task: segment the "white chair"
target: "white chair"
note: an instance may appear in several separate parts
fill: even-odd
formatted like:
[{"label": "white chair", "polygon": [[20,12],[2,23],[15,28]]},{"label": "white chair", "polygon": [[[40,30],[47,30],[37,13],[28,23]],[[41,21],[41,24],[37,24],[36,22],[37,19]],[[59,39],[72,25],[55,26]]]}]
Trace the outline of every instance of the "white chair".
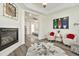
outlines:
[{"label": "white chair", "polygon": [[48,40],[55,41],[55,33],[53,32],[51,32],[47,34],[46,37]]},{"label": "white chair", "polygon": [[63,39],[63,43],[66,45],[71,46],[74,42],[75,44],[76,40],[77,36],[73,34],[67,34]]}]

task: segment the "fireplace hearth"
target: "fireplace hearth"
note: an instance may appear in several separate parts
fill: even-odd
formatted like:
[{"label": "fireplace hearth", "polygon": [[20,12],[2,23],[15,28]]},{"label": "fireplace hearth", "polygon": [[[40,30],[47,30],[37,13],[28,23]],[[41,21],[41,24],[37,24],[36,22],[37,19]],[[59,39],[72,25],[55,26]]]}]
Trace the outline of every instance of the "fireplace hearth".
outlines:
[{"label": "fireplace hearth", "polygon": [[0,28],[0,51],[1,51],[6,48],[18,42],[18,28]]}]

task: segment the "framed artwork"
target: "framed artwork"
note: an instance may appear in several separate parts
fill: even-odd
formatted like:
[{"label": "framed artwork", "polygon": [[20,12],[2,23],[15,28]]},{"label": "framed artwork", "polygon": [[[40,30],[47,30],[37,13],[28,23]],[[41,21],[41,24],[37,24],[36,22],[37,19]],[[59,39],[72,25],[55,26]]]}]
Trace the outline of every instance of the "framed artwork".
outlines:
[{"label": "framed artwork", "polygon": [[62,28],[64,29],[68,29],[69,27],[69,17],[64,17],[62,21]]},{"label": "framed artwork", "polygon": [[68,29],[69,27],[69,17],[61,17],[63,18],[53,19],[53,28],[56,29]]},{"label": "framed artwork", "polygon": [[17,12],[15,4],[9,3],[4,3],[3,6],[4,12],[3,10],[3,15],[11,18],[16,19],[17,17],[17,15],[16,10]]},{"label": "framed artwork", "polygon": [[58,28],[58,19],[54,19],[53,22],[53,28],[55,28],[53,29]]}]

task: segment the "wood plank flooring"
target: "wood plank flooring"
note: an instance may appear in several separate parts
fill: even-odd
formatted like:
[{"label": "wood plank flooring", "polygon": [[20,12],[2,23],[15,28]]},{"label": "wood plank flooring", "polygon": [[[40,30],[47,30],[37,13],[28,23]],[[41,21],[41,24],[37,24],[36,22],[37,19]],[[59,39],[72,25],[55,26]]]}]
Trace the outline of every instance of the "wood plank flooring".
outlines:
[{"label": "wood plank flooring", "polygon": [[[10,54],[7,56],[26,56],[27,51],[29,47],[30,47],[33,42],[31,42],[29,36],[27,40],[26,38],[26,43],[18,48]],[[77,55],[71,52],[69,47],[68,47],[61,43],[56,42],[52,42],[56,44],[55,45],[61,48],[65,51],[67,55],[72,56],[77,56]],[[42,40],[42,41],[46,41],[44,40],[46,39]],[[35,41],[36,41],[36,40],[35,39]]]}]

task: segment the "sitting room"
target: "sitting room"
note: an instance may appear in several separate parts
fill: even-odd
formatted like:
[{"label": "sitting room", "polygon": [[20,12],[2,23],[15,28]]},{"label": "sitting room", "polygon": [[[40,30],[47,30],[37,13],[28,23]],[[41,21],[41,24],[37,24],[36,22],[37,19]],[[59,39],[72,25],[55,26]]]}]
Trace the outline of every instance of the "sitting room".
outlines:
[{"label": "sitting room", "polygon": [[79,10],[79,3],[0,3],[0,56],[79,56],[79,12],[78,14]]}]

